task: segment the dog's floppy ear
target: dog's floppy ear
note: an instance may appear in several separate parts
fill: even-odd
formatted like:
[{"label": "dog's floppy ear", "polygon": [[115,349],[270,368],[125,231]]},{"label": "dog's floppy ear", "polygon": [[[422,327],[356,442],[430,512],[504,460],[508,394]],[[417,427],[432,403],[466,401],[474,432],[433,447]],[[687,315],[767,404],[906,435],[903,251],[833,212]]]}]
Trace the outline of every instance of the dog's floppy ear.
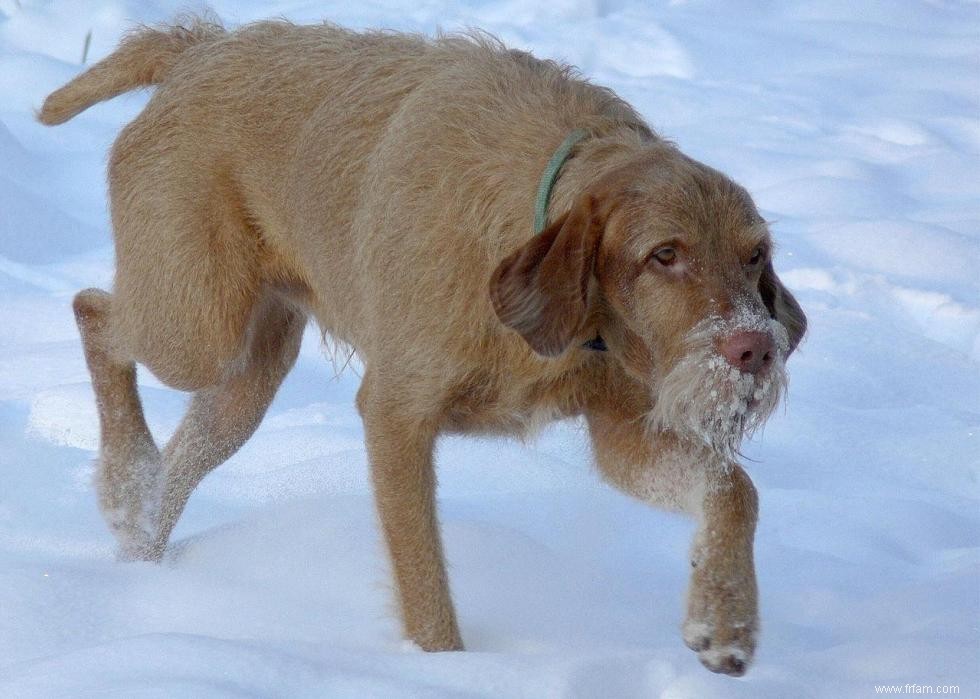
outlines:
[{"label": "dog's floppy ear", "polygon": [[796,300],[781,282],[775,273],[771,260],[766,266],[761,276],[759,286],[761,297],[772,317],[786,329],[789,339],[789,348],[787,356],[793,352],[806,332],[807,324],[805,314]]},{"label": "dog's floppy ear", "polygon": [[490,284],[490,296],[497,316],[504,325],[520,333],[534,351],[540,355],[551,357],[561,354],[581,330],[586,318],[588,287],[603,229],[597,198],[587,193],[581,196],[571,210],[502,261],[493,273]]}]

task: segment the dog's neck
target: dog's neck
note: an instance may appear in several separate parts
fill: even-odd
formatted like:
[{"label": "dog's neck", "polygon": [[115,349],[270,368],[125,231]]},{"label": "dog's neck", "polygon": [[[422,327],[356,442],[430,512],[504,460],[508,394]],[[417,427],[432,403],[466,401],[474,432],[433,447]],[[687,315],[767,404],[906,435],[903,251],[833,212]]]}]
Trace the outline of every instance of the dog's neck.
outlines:
[{"label": "dog's neck", "polygon": [[552,191],[566,161],[571,157],[573,149],[591,134],[587,129],[578,128],[570,132],[552,155],[540,179],[535,203],[534,234],[539,235],[546,227],[548,218],[547,214]]},{"label": "dog's neck", "polygon": [[[575,147],[590,136],[590,131],[580,128],[570,132],[552,155],[540,179],[535,204],[534,235],[540,235],[548,223],[548,210],[552,191],[566,162],[570,158]],[[601,334],[597,333],[595,337],[582,344],[582,348],[600,352],[607,352],[607,346]]]}]

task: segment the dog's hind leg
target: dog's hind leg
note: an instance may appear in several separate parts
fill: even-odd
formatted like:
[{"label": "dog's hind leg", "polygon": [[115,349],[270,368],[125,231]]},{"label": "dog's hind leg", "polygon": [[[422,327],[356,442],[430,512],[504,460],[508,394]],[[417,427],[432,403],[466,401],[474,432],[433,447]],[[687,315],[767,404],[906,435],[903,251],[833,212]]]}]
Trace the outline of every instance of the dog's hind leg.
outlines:
[{"label": "dog's hind leg", "polygon": [[109,327],[112,299],[111,295],[99,289],[88,289],[76,294],[73,305],[95,394],[100,424],[100,449],[96,479],[100,507],[120,546],[120,557],[127,559],[153,558],[152,546],[156,530],[161,490],[162,460],[147,427],[136,387],[136,369],[133,361],[119,358]]},{"label": "dog's hind leg", "polygon": [[226,369],[223,380],[216,385],[195,391],[189,410],[163,452],[165,476],[158,531],[152,548],[157,556],[162,555],[170,535],[192,491],[204,477],[238,450],[257,428],[282,381],[295,362],[300,346],[305,316],[272,294],[265,294],[255,307],[246,334],[242,357]]}]

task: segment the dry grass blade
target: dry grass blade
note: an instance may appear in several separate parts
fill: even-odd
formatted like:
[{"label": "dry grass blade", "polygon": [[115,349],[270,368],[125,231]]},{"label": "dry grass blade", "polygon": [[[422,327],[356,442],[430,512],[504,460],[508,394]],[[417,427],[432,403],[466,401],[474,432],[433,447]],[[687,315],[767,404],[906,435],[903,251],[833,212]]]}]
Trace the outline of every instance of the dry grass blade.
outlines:
[{"label": "dry grass blade", "polygon": [[84,40],[81,61],[82,65],[86,64],[92,36],[92,32],[93,31],[89,30],[86,35]]}]

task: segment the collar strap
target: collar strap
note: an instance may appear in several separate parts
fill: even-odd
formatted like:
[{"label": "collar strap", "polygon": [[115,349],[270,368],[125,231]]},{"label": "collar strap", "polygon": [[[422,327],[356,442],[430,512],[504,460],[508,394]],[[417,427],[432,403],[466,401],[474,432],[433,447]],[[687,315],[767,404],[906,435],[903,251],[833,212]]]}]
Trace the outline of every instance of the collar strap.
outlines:
[{"label": "collar strap", "polygon": [[[570,132],[551,157],[540,179],[535,206],[534,234],[539,235],[545,227],[547,222],[547,210],[553,188],[558,176],[559,172],[569,157],[574,147],[590,134],[587,130],[579,128]],[[594,338],[584,343],[582,348],[599,352],[607,352],[607,347],[601,335],[597,334]]]},{"label": "collar strap", "polygon": [[534,231],[535,235],[540,234],[543,230],[547,222],[547,210],[552,191],[560,170],[569,157],[573,148],[582,140],[590,134],[587,130],[579,128],[571,131],[551,157],[541,177],[538,187],[535,205]]}]

